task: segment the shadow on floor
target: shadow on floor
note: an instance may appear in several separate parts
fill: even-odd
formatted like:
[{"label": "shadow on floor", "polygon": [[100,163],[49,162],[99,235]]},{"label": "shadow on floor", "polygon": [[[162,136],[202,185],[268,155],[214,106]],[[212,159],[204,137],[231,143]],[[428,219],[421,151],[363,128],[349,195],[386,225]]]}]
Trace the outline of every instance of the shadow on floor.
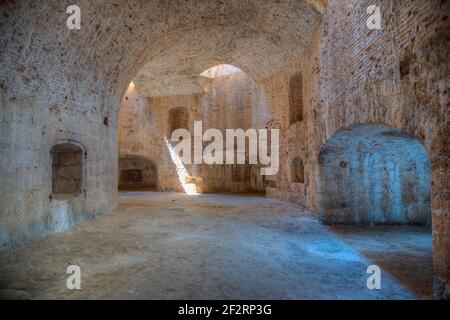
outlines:
[{"label": "shadow on floor", "polygon": [[433,299],[433,273],[432,250],[432,235],[429,227],[407,226],[379,226],[369,227],[347,226],[334,226],[329,228],[358,252],[364,256],[374,264],[378,265],[408,288],[421,299]]}]

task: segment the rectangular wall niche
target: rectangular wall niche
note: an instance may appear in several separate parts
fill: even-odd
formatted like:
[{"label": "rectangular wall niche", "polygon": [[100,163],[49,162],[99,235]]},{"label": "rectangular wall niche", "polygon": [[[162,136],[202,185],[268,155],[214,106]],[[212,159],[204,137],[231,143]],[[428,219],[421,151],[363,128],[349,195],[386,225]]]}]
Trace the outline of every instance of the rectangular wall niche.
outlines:
[{"label": "rectangular wall niche", "polygon": [[303,80],[302,75],[299,71],[292,76],[290,80],[289,91],[289,123],[292,124],[303,121]]},{"label": "rectangular wall niche", "polygon": [[73,195],[82,193],[82,168],[83,152],[81,148],[72,144],[61,144],[53,147],[51,151],[52,157],[52,194],[71,194]]}]

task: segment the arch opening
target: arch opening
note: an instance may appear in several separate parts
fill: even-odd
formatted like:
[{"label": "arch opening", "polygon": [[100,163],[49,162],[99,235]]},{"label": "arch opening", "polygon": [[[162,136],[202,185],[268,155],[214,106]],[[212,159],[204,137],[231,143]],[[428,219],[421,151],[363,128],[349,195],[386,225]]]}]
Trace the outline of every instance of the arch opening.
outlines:
[{"label": "arch opening", "polygon": [[175,107],[171,109],[170,108],[168,117],[169,119],[169,138],[171,135],[171,133],[177,129],[184,129],[189,130],[189,111],[187,108],[183,107]]},{"label": "arch opening", "polygon": [[142,190],[157,190],[158,184],[158,180],[157,167],[154,161],[147,157],[138,155],[120,155],[118,168],[119,174],[119,182],[118,187],[119,191]]},{"label": "arch opening", "polygon": [[291,162],[291,182],[294,183],[305,183],[305,179],[304,164],[302,159],[298,157],[295,157]]},{"label": "arch opening", "polygon": [[319,218],[327,224],[377,225],[382,224],[431,225],[430,161],[427,152],[420,142],[397,129],[381,125],[371,125],[353,126],[337,133],[328,140],[321,148],[319,156]]}]

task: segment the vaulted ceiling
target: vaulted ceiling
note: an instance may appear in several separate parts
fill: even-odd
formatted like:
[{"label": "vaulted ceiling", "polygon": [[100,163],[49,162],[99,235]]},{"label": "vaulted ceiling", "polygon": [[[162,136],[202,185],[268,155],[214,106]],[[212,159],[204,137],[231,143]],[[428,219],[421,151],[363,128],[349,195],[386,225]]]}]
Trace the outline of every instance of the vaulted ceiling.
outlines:
[{"label": "vaulted ceiling", "polygon": [[[81,13],[81,30],[69,30],[66,26],[68,3],[56,0],[40,1],[24,0],[6,2],[0,9],[0,27],[2,31],[0,59],[3,65],[12,66],[12,56],[5,53],[19,47],[22,53],[20,65],[35,69],[50,78],[65,75],[67,81],[76,81],[82,78],[84,83],[103,84],[101,95],[113,97],[122,96],[132,79],[138,90],[146,96],[161,96],[200,93],[204,79],[199,76],[205,70],[218,64],[230,64],[240,68],[256,80],[267,77],[280,69],[283,65],[300,56],[309,45],[313,34],[320,24],[327,0],[112,0],[77,0]],[[46,80],[39,84],[37,78],[33,86],[48,86]],[[20,76],[8,83],[22,82]]]},{"label": "vaulted ceiling", "polygon": [[[133,81],[141,94],[148,96],[182,95],[202,92],[205,79],[199,75],[207,69],[216,65],[225,63],[237,66],[256,80],[270,76],[288,62],[301,55],[310,42],[311,36],[322,18],[319,10],[323,9],[324,2],[292,1],[283,0],[275,1],[195,1],[187,8],[179,7],[173,8],[173,19],[179,19],[184,23],[166,33],[162,34],[152,45],[145,65],[137,74]],[[189,9],[189,15],[184,11]]]}]

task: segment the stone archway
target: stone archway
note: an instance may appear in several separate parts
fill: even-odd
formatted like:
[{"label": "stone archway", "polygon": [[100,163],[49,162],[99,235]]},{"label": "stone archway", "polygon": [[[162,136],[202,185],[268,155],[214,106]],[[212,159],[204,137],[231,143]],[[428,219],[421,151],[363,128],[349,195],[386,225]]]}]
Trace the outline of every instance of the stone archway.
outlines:
[{"label": "stone archway", "polygon": [[397,129],[383,125],[368,124],[350,127],[340,131],[330,138],[321,148],[319,156],[319,217],[325,224],[352,224],[361,225],[398,224],[431,225],[431,197],[430,162],[427,152],[421,143],[417,140]]}]

